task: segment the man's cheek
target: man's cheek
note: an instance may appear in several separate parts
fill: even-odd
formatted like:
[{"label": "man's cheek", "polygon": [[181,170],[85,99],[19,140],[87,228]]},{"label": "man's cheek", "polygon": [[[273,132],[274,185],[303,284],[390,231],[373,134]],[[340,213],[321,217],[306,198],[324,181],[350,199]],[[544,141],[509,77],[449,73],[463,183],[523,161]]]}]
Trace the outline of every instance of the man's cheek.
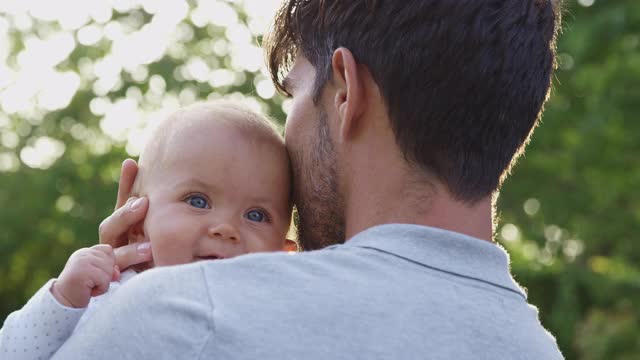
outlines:
[{"label": "man's cheek", "polygon": [[285,140],[297,139],[304,135],[304,131],[308,124],[312,123],[315,117],[308,111],[310,110],[306,108],[298,102],[296,102],[289,113],[286,121],[285,130]]},{"label": "man's cheek", "polygon": [[295,137],[295,133],[296,119],[298,112],[296,106],[294,105],[286,118],[284,135],[286,144],[290,141]]}]

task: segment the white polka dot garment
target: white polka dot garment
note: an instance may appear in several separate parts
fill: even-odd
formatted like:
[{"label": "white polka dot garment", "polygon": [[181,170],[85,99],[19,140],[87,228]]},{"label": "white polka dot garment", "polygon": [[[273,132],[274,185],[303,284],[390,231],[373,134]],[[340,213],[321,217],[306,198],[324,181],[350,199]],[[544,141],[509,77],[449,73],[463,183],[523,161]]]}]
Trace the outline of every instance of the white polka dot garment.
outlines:
[{"label": "white polka dot garment", "polygon": [[121,282],[112,282],[108,292],[100,296],[92,298],[87,308],[70,308],[59,303],[49,291],[55,279],[49,280],[27,303],[23,308],[10,314],[6,319],[0,333],[0,360],[42,360],[49,359],[58,349],[77,329],[81,328],[97,309],[125,282],[132,278],[136,273],[130,270],[122,273]]}]

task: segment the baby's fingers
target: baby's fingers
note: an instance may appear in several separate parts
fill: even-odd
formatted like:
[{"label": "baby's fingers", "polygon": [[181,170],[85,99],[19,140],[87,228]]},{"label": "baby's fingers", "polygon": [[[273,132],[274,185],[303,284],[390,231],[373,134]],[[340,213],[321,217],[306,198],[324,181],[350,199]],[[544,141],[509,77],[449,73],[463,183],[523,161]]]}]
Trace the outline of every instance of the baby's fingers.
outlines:
[{"label": "baby's fingers", "polygon": [[112,272],[113,268],[112,267],[110,271],[106,272],[101,268],[94,268],[93,272],[92,277],[94,284],[91,290],[91,295],[92,297],[101,295],[107,292],[109,288],[110,283],[113,276]]},{"label": "baby's fingers", "polygon": [[121,277],[121,273],[119,268],[116,264],[115,266],[114,264],[112,277],[111,281],[119,281]]},{"label": "baby's fingers", "polygon": [[90,261],[91,265],[100,269],[106,273],[111,274],[113,273],[114,266],[116,265],[116,259],[114,250],[109,245],[103,244],[93,246],[92,248],[93,252]]},{"label": "baby's fingers", "polygon": [[112,258],[115,262],[115,256],[114,251],[112,246],[107,244],[97,244],[99,245],[95,245],[90,248],[96,256]]}]

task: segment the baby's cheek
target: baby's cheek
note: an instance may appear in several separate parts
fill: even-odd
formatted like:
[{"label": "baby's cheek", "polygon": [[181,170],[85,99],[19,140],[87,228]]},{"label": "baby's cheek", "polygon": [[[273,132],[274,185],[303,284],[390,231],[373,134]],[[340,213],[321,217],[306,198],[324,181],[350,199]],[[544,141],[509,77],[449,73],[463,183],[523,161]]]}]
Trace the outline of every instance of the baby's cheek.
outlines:
[{"label": "baby's cheek", "polygon": [[275,231],[270,233],[254,236],[248,244],[247,251],[248,253],[261,252],[268,252],[279,251],[283,250],[285,237],[278,232]]},{"label": "baby's cheek", "polygon": [[150,231],[150,238],[155,266],[162,266],[180,264],[190,262],[193,257],[191,247],[188,241],[188,235],[180,231],[175,221],[170,220],[157,224],[154,229]]}]

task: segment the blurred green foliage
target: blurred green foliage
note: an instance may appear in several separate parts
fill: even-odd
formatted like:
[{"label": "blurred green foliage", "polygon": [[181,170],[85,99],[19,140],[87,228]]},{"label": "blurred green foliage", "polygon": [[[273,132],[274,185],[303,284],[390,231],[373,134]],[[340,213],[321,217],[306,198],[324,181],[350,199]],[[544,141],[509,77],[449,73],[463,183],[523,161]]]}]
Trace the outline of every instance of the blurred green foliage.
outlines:
[{"label": "blurred green foliage", "polygon": [[[563,31],[558,45],[559,63],[550,102],[527,151],[504,186],[499,199],[498,241],[510,251],[514,276],[528,291],[530,302],[539,307],[542,323],[555,335],[567,359],[640,359],[640,244],[636,240],[640,230],[640,122],[634,120],[640,113],[640,3],[636,0],[581,0],[566,2]],[[120,137],[104,135],[109,125],[100,106],[115,106],[120,100],[135,98],[135,106],[146,114],[165,106],[169,97],[177,106],[218,94],[247,97],[280,122],[284,121],[283,99],[260,87],[269,80],[263,70],[237,64],[248,53],[229,51],[236,45],[238,31],[251,34],[247,44],[259,44],[261,34],[241,1],[221,2],[235,13],[231,26],[201,19],[196,8],[201,4],[191,1],[187,15],[174,25],[179,32],[161,55],[136,66],[116,68],[117,82],[100,87],[99,63],[113,51],[114,41],[105,36],[88,46],[77,43],[65,59],[54,65],[57,70],[79,73],[81,81],[70,103],[49,111],[36,100],[32,106],[38,110],[7,110],[7,102],[1,102],[0,123],[0,227],[0,319],[19,308],[46,280],[57,275],[73,250],[96,243],[98,223],[112,212],[120,163],[136,151],[126,133]],[[19,56],[33,36],[47,38],[52,32],[63,31],[79,36],[80,29],[65,30],[58,21],[34,20],[30,27],[7,14],[9,46],[5,62],[10,68],[21,62]],[[124,33],[134,33],[161,15],[139,3],[128,8],[113,9],[108,19],[90,20],[85,24],[103,29],[116,22],[123,25]],[[62,142],[64,152],[49,165],[30,167],[26,149],[38,149],[38,139],[44,137]],[[207,74],[218,69],[231,69],[235,75],[227,83],[196,76],[198,67],[186,68],[195,58],[205,64]],[[4,84],[0,70],[0,98]],[[136,120],[127,118],[120,120],[137,124]]]}]

